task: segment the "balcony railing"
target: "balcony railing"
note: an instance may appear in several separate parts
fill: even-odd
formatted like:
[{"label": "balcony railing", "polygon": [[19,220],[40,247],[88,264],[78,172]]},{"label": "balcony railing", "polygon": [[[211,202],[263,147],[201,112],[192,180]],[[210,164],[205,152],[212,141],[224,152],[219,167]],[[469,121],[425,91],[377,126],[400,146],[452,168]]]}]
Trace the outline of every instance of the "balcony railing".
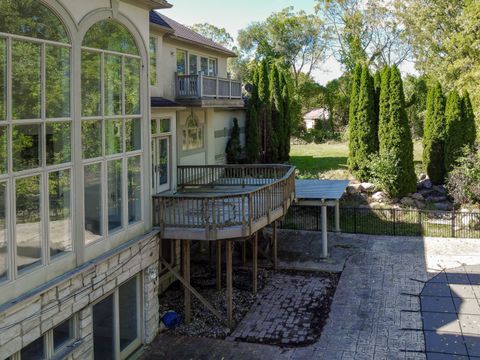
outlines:
[{"label": "balcony railing", "polygon": [[178,166],[178,179],[180,192],[173,194],[161,194],[153,196],[154,225],[162,227],[164,238],[176,239],[211,240],[245,237],[251,235],[263,227],[284,216],[294,198],[295,192],[294,167],[285,165],[214,165],[210,166]]},{"label": "balcony railing", "polygon": [[242,99],[242,85],[240,81],[204,75],[200,73],[197,75],[175,75],[176,83],[176,98],[179,99]]}]

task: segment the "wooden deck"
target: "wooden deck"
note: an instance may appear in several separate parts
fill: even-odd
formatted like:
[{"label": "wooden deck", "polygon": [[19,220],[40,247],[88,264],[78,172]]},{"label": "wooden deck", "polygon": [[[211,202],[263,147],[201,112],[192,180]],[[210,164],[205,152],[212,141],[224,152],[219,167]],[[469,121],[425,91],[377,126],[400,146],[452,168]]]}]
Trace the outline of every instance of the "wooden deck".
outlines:
[{"label": "wooden deck", "polygon": [[[162,227],[163,238],[172,239],[201,240],[209,240],[229,239],[247,237],[281,217],[285,214],[295,197],[294,168],[290,166],[278,165],[227,165],[223,166],[191,167],[179,167],[179,187],[182,191],[175,193],[163,193],[154,196],[154,216],[156,224]],[[245,175],[242,177],[235,177],[231,175],[236,173]]]}]

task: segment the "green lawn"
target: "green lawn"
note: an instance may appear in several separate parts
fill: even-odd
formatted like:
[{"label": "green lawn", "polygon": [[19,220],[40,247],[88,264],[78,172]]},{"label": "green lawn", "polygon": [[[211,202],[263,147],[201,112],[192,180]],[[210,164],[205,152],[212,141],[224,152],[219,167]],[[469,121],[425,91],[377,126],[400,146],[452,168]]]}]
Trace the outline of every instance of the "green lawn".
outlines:
[{"label": "green lawn", "polygon": [[[348,158],[348,143],[326,143],[323,144],[292,145],[290,153],[290,163],[297,167],[297,178],[312,178],[335,179],[354,179],[348,170],[347,162]],[[417,174],[422,171],[421,161],[422,157],[422,145],[421,141],[414,141],[414,158]]]}]

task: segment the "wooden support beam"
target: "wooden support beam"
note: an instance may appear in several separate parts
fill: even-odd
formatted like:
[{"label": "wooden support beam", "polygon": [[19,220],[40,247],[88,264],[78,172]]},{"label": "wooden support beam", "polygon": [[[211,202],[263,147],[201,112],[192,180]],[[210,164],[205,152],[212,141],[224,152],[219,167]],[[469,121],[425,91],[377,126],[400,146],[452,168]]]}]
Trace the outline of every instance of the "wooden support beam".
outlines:
[{"label": "wooden support beam", "polygon": [[245,266],[246,262],[247,247],[247,243],[246,240],[245,240],[241,242],[242,246],[242,265]]},{"label": "wooden support beam", "polygon": [[256,295],[257,293],[257,283],[258,263],[258,232],[256,232],[253,237],[252,247],[253,249],[253,254],[252,258],[253,264],[253,294]]},{"label": "wooden support beam", "polygon": [[163,266],[173,274],[184,286],[188,288],[193,295],[215,316],[220,320],[227,325],[224,318],[222,316],[202,295],[191,286],[189,282],[188,282],[176,271],[170,266],[166,260],[160,257],[159,261],[161,262]]},{"label": "wooden support beam", "polygon": [[216,286],[218,291],[222,290],[221,289],[222,266],[221,255],[221,250],[222,244],[220,240],[217,240],[216,243]]},{"label": "wooden support beam", "polygon": [[227,323],[229,328],[233,328],[233,285],[232,262],[232,246],[233,240],[226,240],[226,291],[227,319]]},{"label": "wooden support beam", "polygon": [[185,279],[184,290],[184,295],[185,317],[185,322],[188,324],[191,320],[191,303],[190,280],[190,240],[182,240],[182,255],[183,277]]},{"label": "wooden support beam", "polygon": [[278,260],[277,255],[278,251],[277,244],[277,223],[275,220],[272,224],[272,253],[274,270],[277,270],[278,266]]},{"label": "wooden support beam", "polygon": [[322,243],[322,247],[323,257],[326,258],[328,257],[328,245],[327,224],[327,206],[322,204],[321,209],[321,225]]}]

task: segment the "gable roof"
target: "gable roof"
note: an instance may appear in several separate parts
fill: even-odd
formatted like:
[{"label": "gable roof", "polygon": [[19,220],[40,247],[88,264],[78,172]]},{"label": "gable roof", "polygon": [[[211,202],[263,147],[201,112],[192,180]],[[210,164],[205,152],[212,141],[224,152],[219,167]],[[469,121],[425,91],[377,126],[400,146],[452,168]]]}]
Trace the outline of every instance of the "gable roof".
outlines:
[{"label": "gable roof", "polygon": [[173,30],[173,32],[170,36],[173,38],[186,42],[202,46],[207,47],[211,49],[225,54],[231,57],[237,56],[234,52],[219,44],[192,30],[186,26],[181,24],[174,20],[164,15],[154,11],[150,11],[150,22],[160,26],[169,28]]}]

